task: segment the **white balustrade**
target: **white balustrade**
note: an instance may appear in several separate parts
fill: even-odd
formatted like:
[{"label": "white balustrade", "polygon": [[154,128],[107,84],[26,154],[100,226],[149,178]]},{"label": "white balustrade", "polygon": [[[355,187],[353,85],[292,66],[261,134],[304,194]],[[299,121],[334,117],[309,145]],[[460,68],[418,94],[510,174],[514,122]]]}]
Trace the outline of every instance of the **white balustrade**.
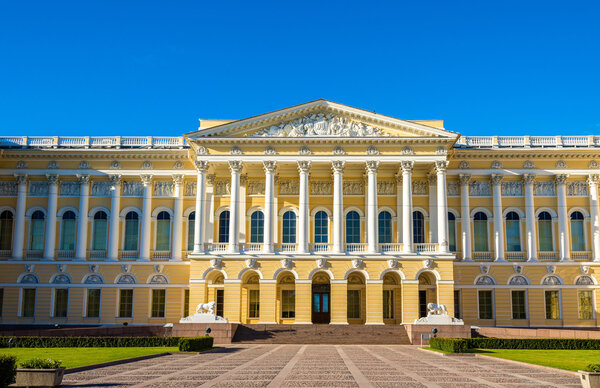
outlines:
[{"label": "white balustrade", "polygon": [[600,146],[600,136],[496,136],[488,136],[470,137],[461,137],[456,144],[457,147],[489,148],[512,147],[596,147]]},{"label": "white balustrade", "polygon": [[294,243],[279,243],[275,245],[275,250],[281,252],[296,252],[297,250],[298,244]]},{"label": "white balustrade", "polygon": [[204,244],[205,248],[206,251],[211,252],[223,252],[227,251],[228,245],[228,243],[224,242],[219,242],[217,243],[206,243]]},{"label": "white balustrade", "polygon": [[0,147],[21,147],[44,148],[87,148],[91,147],[96,148],[124,147],[139,148],[182,148],[187,146],[183,137],[152,137],[134,136],[130,137],[112,136],[106,136],[80,137],[72,136],[62,137],[40,136],[30,137],[8,136],[0,137]]},{"label": "white balustrade", "polygon": [[263,244],[261,243],[241,243],[239,244],[240,248],[240,251],[247,252],[259,252],[262,250]]},{"label": "white balustrade", "polygon": [[151,256],[153,260],[157,260],[170,259],[171,257],[171,251],[156,251],[156,250],[151,252]]},{"label": "white balustrade", "polygon": [[7,258],[11,257],[12,253],[12,251],[10,250],[0,250],[0,258]]},{"label": "white balustrade", "polygon": [[309,250],[312,252],[326,252],[331,251],[332,245],[333,244],[325,243],[310,243],[309,246]]},{"label": "white balustrade", "polygon": [[91,259],[105,259],[107,256],[107,251],[105,250],[89,250],[88,253],[88,257]]},{"label": "white balustrade", "polygon": [[379,244],[379,251],[385,253],[394,253],[401,252],[402,250],[402,243],[383,243]]},{"label": "white balustrade", "polygon": [[525,259],[526,253],[521,251],[517,252],[511,252],[505,251],[505,259],[511,261],[524,261]]},{"label": "white balustrade", "polygon": [[556,251],[539,251],[538,253],[538,257],[540,261],[557,261],[558,259],[558,252]]},{"label": "white balustrade", "polygon": [[571,258],[575,261],[588,261],[592,259],[591,251],[571,251]]},{"label": "white balustrade", "polygon": [[367,250],[368,244],[364,243],[345,243],[344,246],[344,250],[348,252],[364,252]]},{"label": "white balustrade", "polygon": [[473,253],[472,251],[473,260],[482,261],[491,261],[493,258],[494,254],[493,252],[483,251],[474,251]]},{"label": "white balustrade", "polygon": [[436,243],[414,243],[415,251],[420,253],[422,252],[427,253],[436,252],[437,250],[438,244]]},{"label": "white balustrade", "polygon": [[139,257],[139,253],[138,251],[134,251],[124,250],[119,253],[121,259],[138,259]]},{"label": "white balustrade", "polygon": [[75,250],[57,250],[56,253],[56,257],[59,259],[73,259],[75,256]]}]

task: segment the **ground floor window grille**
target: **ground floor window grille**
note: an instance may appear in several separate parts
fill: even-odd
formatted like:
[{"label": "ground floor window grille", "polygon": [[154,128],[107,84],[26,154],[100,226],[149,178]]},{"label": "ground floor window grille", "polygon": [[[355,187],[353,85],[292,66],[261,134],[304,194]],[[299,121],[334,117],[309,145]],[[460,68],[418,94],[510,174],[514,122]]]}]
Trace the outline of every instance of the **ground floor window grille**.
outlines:
[{"label": "ground floor window grille", "polygon": [[119,291],[119,318],[131,318],[133,314],[133,289],[124,289]]},{"label": "ground floor window grille", "polygon": [[347,290],[347,319],[360,319],[360,290]]},{"label": "ground floor window grille", "polygon": [[584,320],[593,320],[593,295],[591,290],[586,290],[584,291],[579,291],[578,294],[579,319]]},{"label": "ground floor window grille", "polygon": [[518,320],[527,318],[526,309],[526,294],[524,290],[519,290],[517,291],[512,291],[512,311],[513,319]]},{"label": "ground floor window grille", "polygon": [[259,318],[260,300],[259,301],[260,295],[259,290],[249,290],[249,310],[248,317],[251,318]]},{"label": "ground floor window grille", "polygon": [[54,294],[54,317],[67,317],[68,303],[68,289],[55,289]]},{"label": "ground floor window grille", "polygon": [[222,289],[217,289],[216,292],[216,315],[219,316],[223,317],[224,313],[224,290]]},{"label": "ground floor window grille", "polygon": [[394,297],[393,290],[384,290],[383,293],[383,318],[386,319],[394,319]]},{"label": "ground floor window grille", "polygon": [[22,296],[21,317],[34,317],[35,310],[36,294],[36,289],[32,288],[22,289]]},{"label": "ground floor window grille", "polygon": [[549,290],[545,292],[545,301],[546,319],[551,319],[553,320],[560,319],[559,290]]},{"label": "ground floor window grille", "polygon": [[190,290],[188,289],[184,291],[183,312],[183,316],[185,317],[189,316],[189,312],[190,294]]},{"label": "ground floor window grille", "polygon": [[99,289],[87,289],[87,307],[86,316],[89,318],[96,318],[100,316],[100,312],[101,290]]},{"label": "ground floor window grille", "polygon": [[281,298],[282,312],[282,318],[295,318],[295,290],[282,290]]},{"label": "ground floor window grille", "polygon": [[163,288],[158,290],[152,290],[152,306],[151,317],[156,318],[161,318],[165,317],[166,292]]},{"label": "ground floor window grille", "polygon": [[480,290],[478,293],[479,299],[478,297],[479,309],[479,319],[493,319],[493,313],[492,290]]}]

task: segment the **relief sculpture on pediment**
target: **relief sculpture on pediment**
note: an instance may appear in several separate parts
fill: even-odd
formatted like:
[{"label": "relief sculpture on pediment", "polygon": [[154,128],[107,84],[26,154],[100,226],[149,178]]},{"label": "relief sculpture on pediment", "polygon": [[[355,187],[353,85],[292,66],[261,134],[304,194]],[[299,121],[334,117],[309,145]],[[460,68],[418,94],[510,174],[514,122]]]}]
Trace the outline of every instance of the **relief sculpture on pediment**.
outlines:
[{"label": "relief sculpture on pediment", "polygon": [[259,131],[251,135],[257,137],[362,137],[389,136],[380,129],[352,120],[331,114],[315,113],[295,120],[266,128]]}]

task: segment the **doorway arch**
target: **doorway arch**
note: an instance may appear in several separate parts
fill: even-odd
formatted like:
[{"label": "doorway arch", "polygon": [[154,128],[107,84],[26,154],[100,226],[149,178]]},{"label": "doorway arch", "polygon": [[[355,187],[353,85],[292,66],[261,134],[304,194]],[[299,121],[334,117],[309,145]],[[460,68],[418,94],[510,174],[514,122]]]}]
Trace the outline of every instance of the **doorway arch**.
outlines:
[{"label": "doorway arch", "polygon": [[427,303],[437,303],[437,279],[434,274],[428,271],[425,271],[420,274],[418,278],[419,286],[419,317],[423,317],[427,316]]},{"label": "doorway arch", "polygon": [[325,271],[318,271],[312,277],[312,289],[311,304],[312,308],[311,319],[313,324],[329,324],[331,320],[331,299],[330,301],[331,291],[330,277]]}]

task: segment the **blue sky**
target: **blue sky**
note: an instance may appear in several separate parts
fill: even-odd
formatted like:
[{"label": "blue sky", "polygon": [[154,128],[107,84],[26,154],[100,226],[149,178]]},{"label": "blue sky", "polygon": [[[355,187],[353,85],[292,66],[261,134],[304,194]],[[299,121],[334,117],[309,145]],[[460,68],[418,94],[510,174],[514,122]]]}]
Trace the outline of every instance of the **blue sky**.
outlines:
[{"label": "blue sky", "polygon": [[600,5],[598,1],[541,2],[527,1],[414,1],[386,2],[354,1],[253,2],[199,1],[182,2],[128,1],[22,1],[4,2],[0,11],[0,135],[177,135],[197,129],[199,118],[242,118],[321,98],[405,119],[446,119],[446,128],[467,135],[497,135],[600,134]]}]

